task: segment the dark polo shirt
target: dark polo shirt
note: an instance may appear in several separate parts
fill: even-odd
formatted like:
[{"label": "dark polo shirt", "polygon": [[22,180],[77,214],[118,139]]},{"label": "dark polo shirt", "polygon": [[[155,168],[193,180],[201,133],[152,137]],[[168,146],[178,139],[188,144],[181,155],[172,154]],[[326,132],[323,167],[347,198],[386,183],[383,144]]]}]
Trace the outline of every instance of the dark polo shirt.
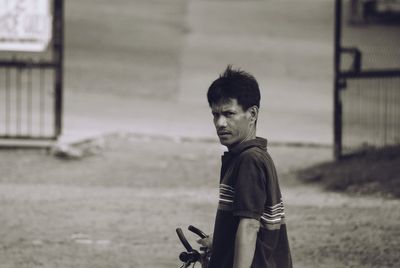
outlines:
[{"label": "dark polo shirt", "polygon": [[240,218],[251,218],[259,220],[261,224],[257,237],[255,253],[251,268],[292,268],[292,263],[286,228],[284,207],[274,164],[267,150],[267,139],[257,138],[242,143],[223,155],[220,180],[220,186],[219,203],[214,227],[212,255],[210,261],[209,268],[232,268],[233,264],[235,238]]}]

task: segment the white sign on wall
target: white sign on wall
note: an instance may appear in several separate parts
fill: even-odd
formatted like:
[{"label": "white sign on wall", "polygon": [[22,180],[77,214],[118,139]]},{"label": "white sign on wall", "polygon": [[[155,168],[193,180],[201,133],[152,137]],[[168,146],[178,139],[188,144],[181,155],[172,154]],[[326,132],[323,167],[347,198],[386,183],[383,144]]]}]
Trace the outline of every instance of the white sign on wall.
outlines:
[{"label": "white sign on wall", "polygon": [[0,50],[7,51],[31,51],[38,52],[46,50],[47,47],[51,39],[52,21],[52,17],[50,11],[50,7],[49,0],[0,0]]}]

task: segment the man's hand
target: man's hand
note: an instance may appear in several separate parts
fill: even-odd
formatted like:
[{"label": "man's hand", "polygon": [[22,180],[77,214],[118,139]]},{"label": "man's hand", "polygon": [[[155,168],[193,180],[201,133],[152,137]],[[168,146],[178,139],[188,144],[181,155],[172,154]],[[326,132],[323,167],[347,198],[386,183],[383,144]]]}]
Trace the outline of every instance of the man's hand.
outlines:
[{"label": "man's hand", "polygon": [[213,239],[212,234],[208,235],[207,237],[197,240],[197,243],[204,247],[206,247],[208,250],[209,252],[212,248],[212,241]]},{"label": "man's hand", "polygon": [[198,243],[203,247],[205,247],[205,250],[201,253],[201,257],[200,262],[202,266],[202,268],[207,268],[208,266],[209,258],[211,253],[212,247],[212,241],[213,239],[212,234],[202,239],[197,240],[197,244]]},{"label": "man's hand", "polygon": [[239,224],[236,235],[235,243],[235,247],[234,262],[233,268],[248,268],[251,266],[255,251],[256,246],[257,234],[259,230],[260,226],[260,222],[255,219],[245,218],[241,218]]}]

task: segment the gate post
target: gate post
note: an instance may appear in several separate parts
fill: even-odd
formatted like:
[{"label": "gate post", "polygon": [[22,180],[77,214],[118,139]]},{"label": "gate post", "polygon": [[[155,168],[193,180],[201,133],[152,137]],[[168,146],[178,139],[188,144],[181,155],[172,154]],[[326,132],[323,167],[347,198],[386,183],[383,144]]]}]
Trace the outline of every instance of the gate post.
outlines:
[{"label": "gate post", "polygon": [[341,158],[342,152],[342,110],[340,96],[341,83],[340,82],[340,71],[341,43],[342,9],[342,0],[335,0],[334,37],[334,121],[333,119],[334,127],[334,157],[337,161]]},{"label": "gate post", "polygon": [[54,8],[53,12],[54,16],[53,38],[53,61],[55,65],[55,79],[54,83],[55,91],[55,96],[54,109],[55,115],[54,119],[55,133],[54,133],[57,139],[61,135],[62,131],[63,97],[63,69],[64,31],[64,0],[54,0]]}]

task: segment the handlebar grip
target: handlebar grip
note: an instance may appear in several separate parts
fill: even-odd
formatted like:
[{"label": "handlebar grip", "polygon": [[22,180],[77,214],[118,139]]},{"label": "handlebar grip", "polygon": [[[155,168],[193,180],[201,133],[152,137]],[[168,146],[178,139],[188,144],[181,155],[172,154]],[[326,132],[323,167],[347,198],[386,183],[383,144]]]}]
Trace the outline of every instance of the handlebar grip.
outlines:
[{"label": "handlebar grip", "polygon": [[188,252],[192,252],[193,250],[193,249],[185,237],[181,228],[177,228],[176,231],[176,232],[178,236],[178,237],[185,248]]},{"label": "handlebar grip", "polygon": [[196,234],[203,239],[207,237],[207,235],[199,229],[191,225],[188,227],[188,231],[189,230],[194,233]]}]

